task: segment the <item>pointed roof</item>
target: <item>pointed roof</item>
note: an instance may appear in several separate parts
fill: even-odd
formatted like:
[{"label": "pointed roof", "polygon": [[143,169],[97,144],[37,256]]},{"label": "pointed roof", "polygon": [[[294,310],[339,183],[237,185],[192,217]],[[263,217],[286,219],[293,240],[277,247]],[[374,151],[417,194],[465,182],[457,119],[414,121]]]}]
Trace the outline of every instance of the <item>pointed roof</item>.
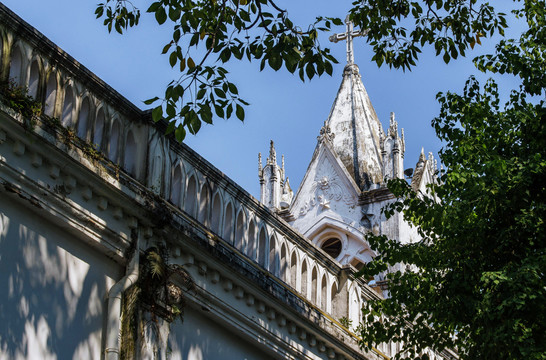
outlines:
[{"label": "pointed roof", "polygon": [[362,81],[357,64],[348,63],[344,70],[342,82],[326,123],[328,124],[334,134],[333,145],[334,150],[361,190],[368,190],[374,188],[383,181],[382,159],[380,141],[383,134],[382,128]]}]

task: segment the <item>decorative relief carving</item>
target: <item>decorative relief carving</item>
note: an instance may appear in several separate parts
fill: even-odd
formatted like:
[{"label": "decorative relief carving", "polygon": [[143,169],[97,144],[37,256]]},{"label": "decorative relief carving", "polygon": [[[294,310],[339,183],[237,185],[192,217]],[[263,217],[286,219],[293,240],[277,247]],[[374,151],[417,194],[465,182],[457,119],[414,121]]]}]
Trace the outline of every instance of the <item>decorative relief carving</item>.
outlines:
[{"label": "decorative relief carving", "polygon": [[325,141],[332,142],[335,136],[335,135],[331,130],[330,126],[325,121],[323,126],[320,130],[320,134],[317,138],[318,141],[320,142]]},{"label": "decorative relief carving", "polygon": [[318,170],[315,176],[314,181],[311,187],[310,195],[308,199],[299,210],[299,217],[303,216],[316,206],[320,205],[320,211],[330,209],[331,205],[331,202],[343,202],[349,206],[356,206],[356,198],[344,190],[338,175],[330,161],[325,157],[322,165]]}]

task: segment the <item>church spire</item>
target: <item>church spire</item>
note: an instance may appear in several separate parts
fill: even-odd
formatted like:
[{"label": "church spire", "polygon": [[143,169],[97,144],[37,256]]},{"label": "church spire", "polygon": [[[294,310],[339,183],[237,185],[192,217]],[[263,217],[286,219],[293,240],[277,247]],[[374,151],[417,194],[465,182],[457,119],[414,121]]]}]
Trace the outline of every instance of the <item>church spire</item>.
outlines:
[{"label": "church spire", "polygon": [[260,201],[269,208],[276,211],[284,208],[288,206],[293,196],[293,193],[288,182],[285,171],[285,162],[284,155],[281,155],[281,166],[279,167],[277,163],[277,157],[273,139],[270,143],[269,155],[264,166],[262,168],[262,160],[261,153],[258,154],[259,164],[260,196]]},{"label": "church spire", "polygon": [[342,40],[347,40],[347,64],[344,70],[343,79],[326,124],[335,135],[332,141],[334,150],[361,190],[368,190],[379,187],[383,180],[382,157],[380,143],[380,137],[383,131],[360,76],[358,66],[354,63],[353,44],[353,37],[363,36],[367,35],[367,30],[361,31],[354,30],[352,23],[347,16],[346,23],[346,32],[331,36],[330,41],[335,42]]}]

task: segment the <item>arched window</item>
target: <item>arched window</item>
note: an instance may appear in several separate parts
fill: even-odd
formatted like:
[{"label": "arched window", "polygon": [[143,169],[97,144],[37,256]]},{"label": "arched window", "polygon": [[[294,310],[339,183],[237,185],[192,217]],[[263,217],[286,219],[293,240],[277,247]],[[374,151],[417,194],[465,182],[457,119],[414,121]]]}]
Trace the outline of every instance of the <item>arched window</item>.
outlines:
[{"label": "arched window", "polygon": [[308,277],[307,262],[305,259],[302,263],[302,269],[301,274],[302,272],[301,281],[301,293],[306,297],[308,297]]},{"label": "arched window", "polygon": [[134,177],[138,176],[137,175],[137,145],[135,139],[134,134],[131,129],[127,134],[124,151],[124,167],[127,173],[128,173]]},{"label": "arched window", "polygon": [[277,273],[276,252],[276,240],[274,236],[273,235],[270,239],[269,244],[269,270],[272,274],[276,274]]},{"label": "arched window", "polygon": [[15,47],[12,52],[10,60],[9,77],[9,78],[14,80],[14,82],[18,85],[22,85],[22,57],[20,49],[17,47]]},{"label": "arched window", "polygon": [[102,142],[102,137],[104,128],[105,116],[104,111],[101,107],[98,112],[97,116],[95,120],[95,124],[93,130],[94,134],[93,135],[93,143],[95,146],[97,150],[101,150]]},{"label": "arched window", "polygon": [[253,220],[251,220],[248,229],[248,241],[245,253],[253,260],[255,260],[256,240],[256,232],[255,225]]},{"label": "arched window", "polygon": [[68,86],[65,90],[65,95],[63,104],[63,108],[62,112],[61,119],[63,126],[68,127],[72,126],[73,124],[72,116],[73,116],[74,99],[72,87]]},{"label": "arched window", "polygon": [[321,309],[326,310],[327,310],[327,281],[326,274],[324,274],[321,281],[321,294],[320,305]]},{"label": "arched window", "polygon": [[321,244],[321,249],[325,251],[328,255],[335,259],[338,257],[341,252],[342,246],[341,240],[337,238],[330,238],[326,240]]},{"label": "arched window", "polygon": [[287,259],[287,252],[285,243],[283,241],[283,243],[281,247],[280,260],[280,272],[279,276],[282,280],[286,282],[287,276],[287,266],[288,268]]},{"label": "arched window", "polygon": [[28,89],[28,94],[34,98],[36,99],[38,95],[38,91],[40,78],[39,66],[37,60],[33,61],[30,69],[30,73]]},{"label": "arched window", "polygon": [[244,229],[245,231],[244,224],[245,220],[243,211],[239,211],[237,218],[236,227],[235,242],[235,246],[238,250],[243,251],[244,241]]},{"label": "arched window", "polygon": [[182,174],[179,163],[177,164],[173,172],[173,178],[171,183],[170,200],[174,205],[179,206],[180,206],[181,195],[182,185]]},{"label": "arched window", "polygon": [[336,298],[338,290],[336,281],[332,285],[331,290],[331,294],[330,299],[331,299],[330,303],[330,307],[327,311],[332,314],[336,318],[337,318],[341,317],[338,310],[337,309]]},{"label": "arched window", "polygon": [[233,244],[233,221],[234,223],[233,214],[233,206],[230,201],[225,208],[223,238],[228,242],[232,244]]},{"label": "arched window", "polygon": [[295,249],[292,253],[291,257],[290,266],[290,284],[295,290],[297,285],[297,283],[296,285],[298,272],[297,271],[297,255]]},{"label": "arched window", "polygon": [[194,217],[195,204],[197,195],[197,186],[196,181],[194,176],[192,175],[188,181],[188,184],[186,192],[185,200],[184,209],[189,215]]},{"label": "arched window", "polygon": [[110,130],[110,138],[108,144],[108,158],[114,162],[117,162],[117,160],[119,144],[120,128],[119,122],[116,118],[116,120],[114,120]]},{"label": "arched window", "polygon": [[360,322],[361,306],[359,297],[357,292],[354,286],[350,292],[349,311],[349,320],[351,320],[353,324],[357,324]]},{"label": "arched window", "polygon": [[81,107],[79,113],[78,117],[77,130],[77,135],[82,139],[87,140],[87,132],[88,122],[90,111],[89,99],[87,97],[83,99]]},{"label": "arched window", "polygon": [[220,224],[222,208],[222,204],[220,196],[221,195],[217,192],[214,197],[213,204],[212,202],[211,219],[211,229],[214,233],[219,234],[220,234]]},{"label": "arched window", "polygon": [[315,304],[317,304],[317,285],[318,287],[317,280],[317,276],[318,278],[317,271],[316,266],[314,266],[311,275],[311,296],[310,300]]},{"label": "arched window", "polygon": [[57,80],[55,72],[51,72],[48,79],[46,86],[45,106],[44,113],[49,116],[54,116],[56,98],[57,92]]},{"label": "arched window", "polygon": [[258,263],[263,267],[265,267],[266,256],[267,252],[266,243],[267,239],[266,238],[266,232],[264,228],[263,227],[260,231],[258,243]]},{"label": "arched window", "polygon": [[205,226],[209,226],[209,218],[210,196],[210,191],[208,186],[206,183],[202,186],[199,198],[199,204],[198,221],[205,225]]}]

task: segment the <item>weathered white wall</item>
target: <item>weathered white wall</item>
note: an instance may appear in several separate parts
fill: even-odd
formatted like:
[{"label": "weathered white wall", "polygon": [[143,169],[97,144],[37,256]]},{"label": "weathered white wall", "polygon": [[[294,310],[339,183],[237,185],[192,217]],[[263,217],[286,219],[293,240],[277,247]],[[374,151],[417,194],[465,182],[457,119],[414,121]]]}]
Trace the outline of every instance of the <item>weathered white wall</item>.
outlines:
[{"label": "weathered white wall", "polygon": [[101,339],[104,324],[105,294],[115,280],[121,277],[122,269],[107,258],[81,241],[75,241],[71,234],[36,215],[4,193],[0,200],[0,290],[0,359],[100,359]]},{"label": "weathered white wall", "polygon": [[171,331],[169,339],[170,347],[172,351],[170,358],[172,360],[215,360],[238,359],[255,360],[274,359],[268,354],[264,353],[263,348],[261,350],[253,344],[243,340],[234,329],[228,329],[222,325],[206,317],[201,312],[194,309],[188,308],[185,312],[184,322],[177,321],[171,324]]}]

